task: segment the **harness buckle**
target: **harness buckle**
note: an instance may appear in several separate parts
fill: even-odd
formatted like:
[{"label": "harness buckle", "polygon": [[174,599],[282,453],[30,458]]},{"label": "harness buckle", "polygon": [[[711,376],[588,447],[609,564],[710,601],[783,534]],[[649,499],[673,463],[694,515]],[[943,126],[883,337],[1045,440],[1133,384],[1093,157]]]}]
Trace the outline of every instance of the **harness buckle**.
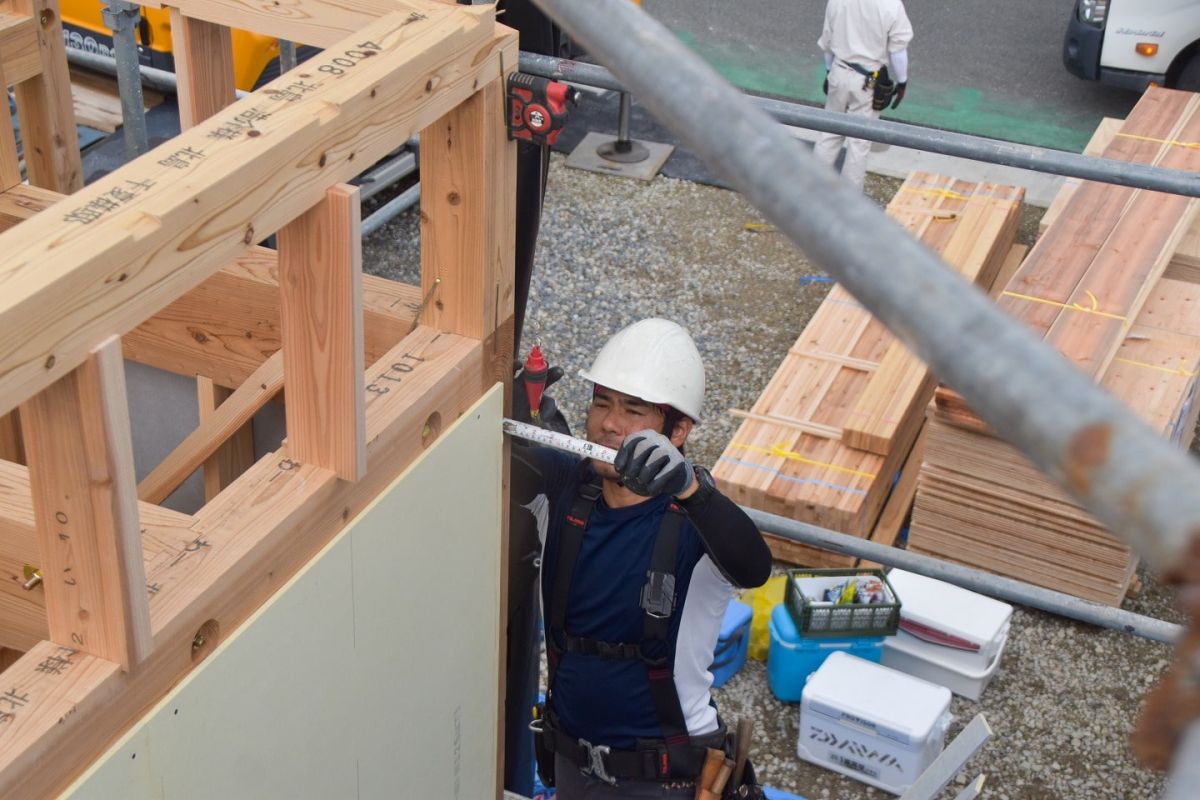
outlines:
[{"label": "harness buckle", "polygon": [[674,609],[675,597],[675,576],[668,573],[647,571],[647,581],[641,592],[641,606],[648,615],[657,619],[665,619],[670,617]]},{"label": "harness buckle", "polygon": [[580,769],[582,774],[592,776],[610,785],[616,786],[616,778],[608,774],[605,767],[603,757],[611,752],[611,748],[606,745],[593,745],[585,739],[581,738],[577,742],[588,751],[589,765]]}]

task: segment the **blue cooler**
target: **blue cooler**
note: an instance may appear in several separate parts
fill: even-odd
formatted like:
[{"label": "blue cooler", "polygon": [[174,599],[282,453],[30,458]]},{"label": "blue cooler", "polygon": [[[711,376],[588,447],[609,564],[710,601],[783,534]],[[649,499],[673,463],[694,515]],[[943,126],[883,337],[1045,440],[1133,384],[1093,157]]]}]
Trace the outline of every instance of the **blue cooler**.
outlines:
[{"label": "blue cooler", "polygon": [[770,640],[767,667],[769,685],[776,697],[783,702],[799,702],[808,676],[817,669],[831,653],[842,651],[879,664],[882,656],[884,637],[835,637],[805,638],[799,634],[792,616],[785,604],[778,604],[772,612],[769,624]]},{"label": "blue cooler", "polygon": [[805,800],[805,798],[767,786],[762,786],[765,797],[769,800]]},{"label": "blue cooler", "polygon": [[750,606],[735,599],[731,599],[727,607],[710,671],[713,676],[712,688],[718,688],[741,669],[747,657],[752,610]]}]

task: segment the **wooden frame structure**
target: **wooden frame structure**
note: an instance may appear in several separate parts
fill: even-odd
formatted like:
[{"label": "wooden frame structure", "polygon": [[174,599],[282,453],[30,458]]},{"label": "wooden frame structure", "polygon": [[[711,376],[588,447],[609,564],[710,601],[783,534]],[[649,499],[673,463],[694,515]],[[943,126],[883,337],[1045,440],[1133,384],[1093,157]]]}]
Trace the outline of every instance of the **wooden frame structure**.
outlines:
[{"label": "wooden frame structure", "polygon": [[[7,461],[0,461],[0,570],[0,645],[26,652],[2,673],[0,692],[0,796],[44,797],[61,789],[286,581],[491,386],[511,376],[515,150],[505,135],[504,81],[518,61],[517,34],[495,23],[494,8],[449,5],[429,0],[308,0],[259,6],[208,0],[179,0],[172,5],[184,133],[75,194],[4,206],[10,229],[0,235],[0,417],[9,414]],[[422,287],[362,277],[356,192],[343,183],[420,131],[422,138]],[[202,379],[232,392],[140,488],[134,483],[121,350],[126,357]],[[288,439],[281,449],[258,460],[194,515],[152,505],[221,447],[222,442],[281,387],[286,393]],[[228,25],[322,46],[324,53],[239,101],[233,102]],[[25,563],[41,567],[41,586],[23,589]],[[278,231],[278,254],[255,246]],[[12,411],[18,411],[23,441],[12,435]]]}]

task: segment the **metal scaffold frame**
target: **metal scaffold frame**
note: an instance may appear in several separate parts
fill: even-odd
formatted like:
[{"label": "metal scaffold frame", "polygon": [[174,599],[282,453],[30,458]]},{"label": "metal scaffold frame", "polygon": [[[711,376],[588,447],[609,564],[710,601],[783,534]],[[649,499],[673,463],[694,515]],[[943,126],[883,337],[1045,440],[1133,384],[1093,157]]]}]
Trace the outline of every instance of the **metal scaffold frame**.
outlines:
[{"label": "metal scaffold frame", "polygon": [[[1200,469],[1188,456],[1157,436],[1131,412],[946,267],[941,261],[854,189],[812,158],[761,108],[728,83],[665,28],[626,0],[535,0],[540,7],[600,61],[668,127],[806,253],[815,264],[828,272],[952,387],[966,397],[973,410],[1136,551],[1161,575],[1194,581],[1199,573]],[[1181,771],[1200,757],[1196,720],[1191,721],[1190,733],[1179,738],[1174,762]],[[1179,771],[1171,782],[1170,797],[1195,790],[1194,775]],[[1192,664],[1181,680],[1200,681],[1200,665]]]}]

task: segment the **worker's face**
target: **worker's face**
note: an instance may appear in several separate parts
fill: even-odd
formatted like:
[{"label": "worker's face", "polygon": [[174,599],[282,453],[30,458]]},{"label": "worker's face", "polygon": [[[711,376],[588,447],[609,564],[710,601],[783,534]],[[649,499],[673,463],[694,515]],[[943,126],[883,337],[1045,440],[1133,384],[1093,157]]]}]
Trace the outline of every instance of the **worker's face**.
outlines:
[{"label": "worker's face", "polygon": [[[586,420],[586,433],[589,440],[617,450],[628,435],[647,429],[661,431],[665,421],[665,415],[659,407],[627,394],[603,387],[596,387]],[[593,460],[593,466],[602,478],[616,480],[618,476],[613,465]],[[677,447],[681,446],[686,438],[688,425],[676,424],[670,438]],[[691,423],[685,418],[682,423]]]}]

